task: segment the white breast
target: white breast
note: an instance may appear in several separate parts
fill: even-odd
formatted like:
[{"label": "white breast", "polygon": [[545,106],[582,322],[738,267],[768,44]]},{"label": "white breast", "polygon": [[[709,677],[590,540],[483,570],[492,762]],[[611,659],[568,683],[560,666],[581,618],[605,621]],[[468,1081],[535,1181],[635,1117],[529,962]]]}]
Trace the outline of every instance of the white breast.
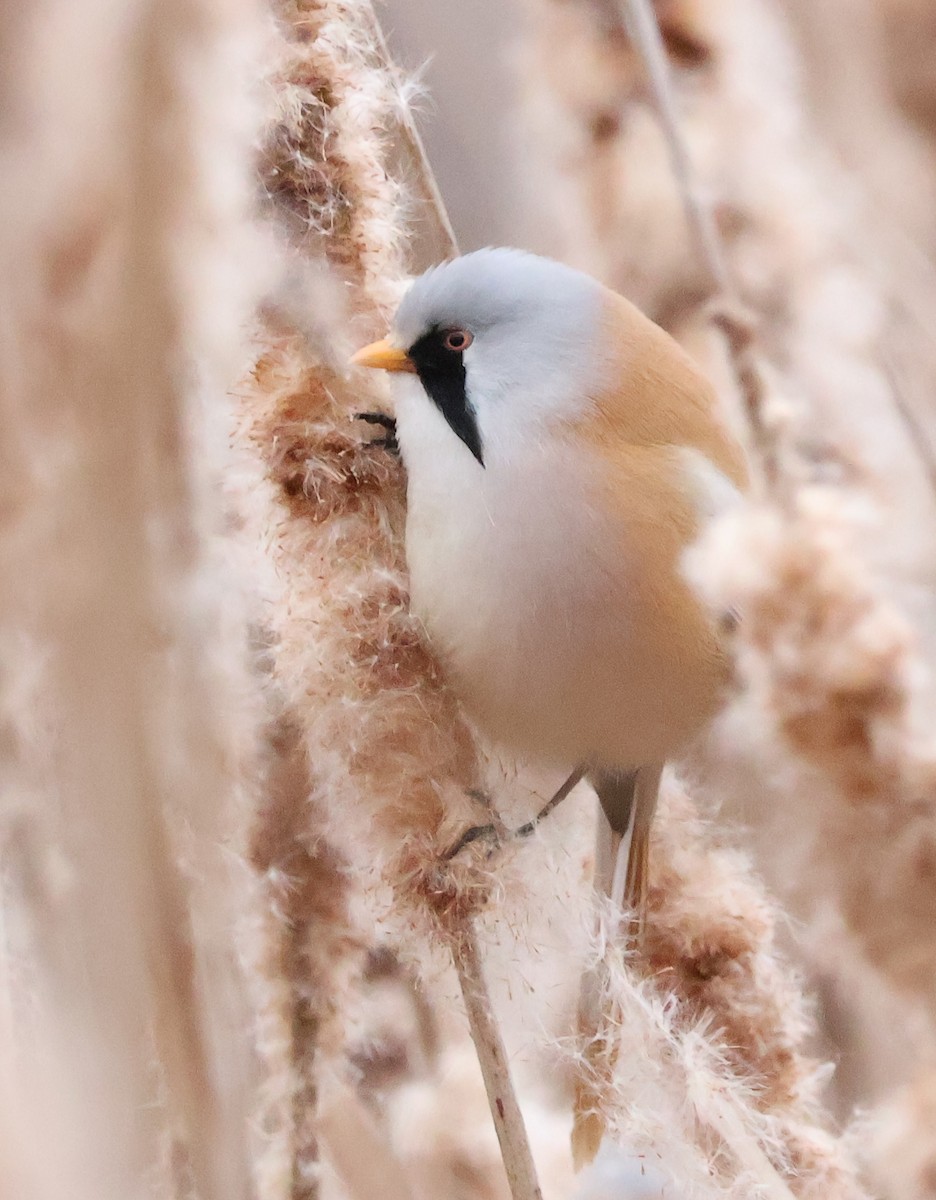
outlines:
[{"label": "white breast", "polygon": [[594,505],[581,463],[574,462],[568,444],[555,438],[540,442],[532,434],[523,446],[513,446],[507,463],[491,452],[483,469],[418,390],[416,380],[408,381],[397,406],[398,433],[409,473],[407,543],[413,606],[468,708],[492,737],[538,759],[564,765],[586,757],[622,758],[621,727],[638,719],[619,709],[626,695],[626,662],[634,657],[627,602],[627,565],[620,552],[620,540]]}]

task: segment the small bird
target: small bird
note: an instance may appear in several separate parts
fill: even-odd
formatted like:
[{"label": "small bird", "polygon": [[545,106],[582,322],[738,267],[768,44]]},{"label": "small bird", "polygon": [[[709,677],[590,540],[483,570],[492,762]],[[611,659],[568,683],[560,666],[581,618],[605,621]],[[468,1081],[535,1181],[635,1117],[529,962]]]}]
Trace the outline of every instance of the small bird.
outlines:
[{"label": "small bird", "polygon": [[411,601],[457,693],[482,730],[529,760],[586,775],[595,788],[610,828],[608,891],[642,919],[646,898],[649,833],[663,763],[680,753],[712,717],[728,673],[720,629],[682,576],[681,557],[708,519],[740,499],[748,478],[743,450],[721,422],[714,388],[673,339],[625,299],[590,277],[554,261],[512,249],[484,249],[438,265],[416,279],[402,300],[388,337],[357,352],[353,363],[396,373],[395,434],[407,473],[406,555],[411,579]]}]

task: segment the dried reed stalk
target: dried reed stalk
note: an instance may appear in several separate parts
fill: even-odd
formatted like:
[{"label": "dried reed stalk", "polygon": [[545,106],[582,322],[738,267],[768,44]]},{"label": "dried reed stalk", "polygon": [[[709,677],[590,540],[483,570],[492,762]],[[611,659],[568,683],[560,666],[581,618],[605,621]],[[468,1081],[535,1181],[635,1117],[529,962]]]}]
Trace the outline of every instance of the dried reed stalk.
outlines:
[{"label": "dried reed stalk", "polygon": [[[748,545],[761,551],[766,586],[750,587],[750,575],[738,588],[722,587],[718,600],[737,605],[746,617],[739,638],[749,651],[740,658],[747,682],[757,681],[759,701],[777,717],[785,745],[812,766],[818,767],[842,797],[872,802],[864,820],[868,842],[890,844],[910,832],[900,793],[919,790],[918,761],[922,749],[913,745],[914,637],[910,624],[888,600],[849,543],[847,526],[855,520],[834,496],[804,495],[812,470],[804,469],[800,453],[788,445],[785,452],[768,438],[759,413],[766,397],[756,362],[738,363],[735,334],[728,328],[729,350],[749,413],[754,416],[754,441],[762,457],[767,481],[787,513],[785,527],[774,527],[774,545],[762,519],[754,524]],[[662,45],[646,0],[626,0],[637,45],[650,65],[656,99],[666,125],[668,141],[683,147],[675,152],[679,184],[690,223],[703,229],[698,241],[722,304],[732,302],[719,242],[699,200],[678,126]],[[894,922],[882,935],[867,923],[868,879],[863,877],[858,893],[848,887],[851,869],[844,876],[841,899],[848,919],[864,927],[867,951],[876,962],[894,946]],[[925,935],[912,911],[918,903],[928,909],[933,890],[925,883],[898,915],[901,947],[912,945],[914,958]],[[919,447],[926,475],[932,481],[932,464],[923,442],[924,432],[896,394],[895,405]],[[854,803],[837,820],[836,848],[854,844]],[[880,906],[886,911],[895,890],[892,874],[883,888],[877,875]],[[821,455],[832,467],[844,464],[842,454],[828,446]],[[742,381],[753,370],[755,389],[746,389]],[[777,663],[795,661],[794,670],[780,671]],[[932,837],[932,803],[924,839]],[[720,569],[731,571],[723,547]],[[729,555],[737,562],[736,538]]]},{"label": "dried reed stalk", "polygon": [[[764,1123],[758,1139],[756,1119],[744,1132],[782,1170],[793,1193],[808,1196],[861,1196],[844,1146],[833,1137],[823,1110],[824,1071],[803,1052],[811,1026],[800,984],[776,946],[776,927],[783,918],[739,850],[719,843],[688,797],[675,788],[666,796],[665,819],[659,828],[659,871],[654,890],[655,911],[647,949],[650,976],[663,998],[675,995],[681,1001],[672,1018],[684,1029],[710,1029],[711,1043],[703,1052],[715,1068],[728,1066],[739,1088],[731,1105],[731,1086],[721,1092],[742,1129],[754,1110]],[[733,1141],[723,1112],[709,1118],[704,1088],[695,1106],[698,1120],[711,1121],[742,1164],[745,1160],[744,1141]],[[687,1036],[686,1049],[691,1053],[694,1035]]]},{"label": "dried reed stalk", "polygon": [[512,1086],[504,1044],[492,1010],[477,943],[471,927],[464,927],[453,948],[463,996],[473,1038],[478,1049],[479,1061],[512,1196],[543,1200],[521,1113]]},{"label": "dried reed stalk", "polygon": [[[746,704],[767,717],[785,753],[807,766],[793,792],[807,799],[804,828],[814,832],[805,869],[832,891],[868,956],[902,987],[913,989],[932,1006],[933,926],[923,916],[933,904],[933,881],[920,865],[931,853],[936,824],[931,743],[925,731],[934,697],[920,675],[922,647],[932,644],[934,610],[914,600],[915,578],[928,568],[933,531],[931,511],[919,510],[918,490],[902,496],[905,474],[931,492],[930,419],[899,392],[908,374],[924,385],[936,381],[932,357],[923,349],[892,348],[894,330],[886,319],[871,327],[869,341],[817,354],[816,332],[805,323],[831,319],[807,302],[805,292],[789,301],[787,337],[797,376],[791,382],[822,415],[801,411],[784,432],[779,454],[786,514],[752,513],[741,529],[723,530],[713,563],[720,603],[729,591],[746,618],[739,632],[741,677],[748,686]],[[863,268],[866,292],[898,296],[902,306],[931,308],[934,282],[909,269],[887,235],[880,237],[885,266],[872,262],[849,265],[858,281]],[[837,428],[817,445],[816,425],[829,416],[828,371],[849,368],[863,390],[838,396]],[[857,230],[824,231],[830,244],[813,288],[842,270],[860,237]],[[849,443],[844,424],[877,387],[886,407]],[[910,524],[914,534],[901,540],[901,562],[893,562],[893,543],[883,533],[891,521]],[[882,218],[874,173],[866,181],[865,220]],[[900,382],[888,377],[898,352],[903,364]],[[877,128],[888,116],[883,104],[867,121]],[[741,571],[741,540],[753,554]],[[881,447],[892,447],[890,460],[882,462]],[[814,362],[807,367],[803,347],[808,347]]]},{"label": "dried reed stalk", "polygon": [[[284,587],[270,610],[276,680],[301,730],[327,832],[350,857],[354,873],[373,890],[390,885],[397,922],[449,942],[459,970],[470,918],[487,898],[488,881],[468,863],[442,867],[441,856],[463,826],[481,816],[468,794],[481,783],[480,766],[474,741],[409,612],[402,545],[404,490],[401,468],[384,450],[367,444],[368,430],[354,419],[357,412],[382,408],[383,397],[371,381],[351,380],[288,338],[277,338],[260,358],[245,399],[245,433],[264,463],[269,507],[260,517]],[[361,0],[329,0],[318,3],[285,3],[280,8],[281,62],[274,88],[276,108],[263,155],[263,177],[277,212],[285,215],[297,245],[324,258],[346,283],[352,326],[363,337],[382,329],[400,292],[404,274],[404,193],[388,172],[387,129],[398,128],[401,99],[369,5]],[[517,1199],[537,1195],[519,1109],[502,1078],[499,1095],[510,1130],[504,1155]],[[480,1059],[494,1054],[485,1030],[473,1029]],[[466,998],[477,996],[480,977],[461,971]],[[491,1098],[497,1124],[502,1110]],[[474,1022],[482,1007],[468,1008]]]},{"label": "dried reed stalk", "polygon": [[[273,610],[278,675],[311,751],[316,787],[336,838],[377,852],[377,875],[394,882],[398,901],[422,900],[451,920],[447,931],[457,931],[486,891],[467,896],[434,869],[439,850],[470,815],[462,790],[477,780],[474,749],[406,614],[399,542],[403,504],[398,469],[378,451],[364,447],[350,420],[354,407],[380,404],[319,363],[305,362],[295,344],[280,338],[260,362],[249,401],[251,432],[263,454],[278,510],[273,549],[287,586]],[[756,889],[741,887],[743,872],[737,863],[715,860],[731,886],[740,914],[724,927],[726,895],[712,887],[709,853],[679,870],[681,842],[665,844],[659,853],[674,912],[658,917],[663,944],[652,950],[658,970],[675,979],[679,1006],[634,986],[632,979],[618,970],[613,993],[628,1029],[639,1031],[632,1060],[663,1073],[659,1086],[620,1079],[628,1055],[619,1055],[609,1086],[615,1089],[604,1118],[624,1137],[684,1164],[697,1194],[739,1194],[754,1181],[767,1194],[785,1195],[789,1179],[802,1195],[857,1194],[837,1147],[815,1115],[815,1083],[799,1050],[802,1028],[795,1006],[785,1015],[782,980],[770,947],[770,910]],[[382,169],[374,134],[389,122],[386,88],[362,6],[318,4],[292,7],[297,38],[267,161],[267,184],[294,217],[300,240],[324,250],[354,286],[353,315],[365,336],[393,300],[402,271],[396,238],[399,194]],[[653,1133],[623,1125],[619,1118],[624,1111],[642,1112]],[[728,1032],[723,1039],[694,1024],[712,1015]],[[667,1074],[667,1055],[677,1046],[679,1069]],[[672,815],[661,831],[687,832]],[[423,904],[405,910],[422,925]],[[702,833],[693,826],[691,847],[698,848]],[[681,1105],[687,1090],[693,1105],[688,1116]],[[713,1181],[709,1160],[714,1154],[719,1168]],[[703,880],[696,892],[686,876]],[[309,680],[322,684],[310,697]]]},{"label": "dried reed stalk", "polygon": [[[4,775],[42,806],[18,817],[11,805],[3,810],[5,920],[16,923],[27,969],[4,986],[29,985],[30,1020],[17,1030],[17,1076],[23,1113],[58,1155],[57,1172],[71,1196],[138,1196],[149,1183],[167,1138],[177,1140],[202,1200],[250,1196],[244,1138],[249,1066],[227,1018],[240,1002],[233,947],[223,921],[197,904],[205,895],[188,870],[220,872],[214,841],[233,793],[229,769],[240,728],[225,701],[211,696],[238,673],[237,652],[217,633],[207,539],[214,517],[193,479],[194,361],[213,379],[243,353],[238,322],[253,300],[247,278],[220,298],[216,288],[228,251],[241,244],[250,200],[241,169],[250,134],[231,119],[237,95],[226,38],[256,33],[249,4],[183,1],[137,5],[116,17],[110,5],[47,4],[40,19],[14,22],[7,87],[16,95],[0,133],[3,366],[2,640],[11,657],[4,703]],[[221,202],[202,172],[220,170],[228,187]],[[19,708],[16,688],[26,679],[29,708]]]},{"label": "dried reed stalk", "polygon": [[[668,1186],[697,1197],[747,1195],[857,1198],[863,1195],[843,1144],[832,1134],[821,1103],[826,1074],[804,1052],[810,1025],[799,984],[775,944],[778,913],[741,852],[717,841],[682,788],[666,779],[654,840],[652,885],[644,962],[622,959],[609,932],[595,944],[592,961],[604,961],[602,1006],[605,1043],[602,1051],[576,1063],[576,1084],[584,1138],[610,1134],[604,1145],[625,1170],[629,1164],[653,1161]],[[607,912],[602,929],[613,931],[616,916]]]},{"label": "dried reed stalk", "polygon": [[[757,802],[766,833],[764,864],[777,885],[807,911],[834,895],[869,955],[901,985],[931,999],[932,929],[920,919],[932,906],[931,875],[924,869],[934,829],[929,745],[923,733],[934,698],[920,675],[920,647],[933,645],[934,613],[915,590],[919,579],[930,579],[934,528],[930,470],[919,439],[931,436],[932,355],[905,331],[924,309],[919,297],[933,295],[927,270],[882,230],[878,212],[863,201],[861,180],[845,174],[804,114],[796,76],[797,48],[778,6],[759,0],[708,8],[683,2],[664,6],[688,156],[713,207],[742,297],[757,315],[760,344],[771,360],[764,416],[774,445],[781,511],[757,509],[722,528],[700,573],[719,609],[733,605],[745,616],[738,631],[742,692],[732,730],[748,815]],[[613,281],[682,337],[720,374],[719,360],[700,332],[699,304],[707,281],[687,249],[678,193],[642,103],[642,72],[632,47],[601,24],[594,7],[546,5],[533,9],[544,16],[530,106],[544,128],[562,202],[584,218],[563,232],[563,252],[588,264],[606,260]],[[901,385],[911,379],[916,421],[908,433],[887,375],[890,359],[902,362]],[[783,772],[783,790],[738,760],[737,747],[757,732],[756,757]],[[850,210],[837,203],[844,187],[855,200]],[[882,536],[887,527],[907,531],[896,539]],[[765,812],[776,812],[783,823],[763,821]]]},{"label": "dried reed stalk", "polygon": [[[562,200],[578,218],[562,244],[562,253],[598,270],[628,293],[637,295],[651,314],[702,342],[693,315],[718,288],[725,299],[726,274],[712,229],[704,220],[709,198],[694,181],[696,144],[708,135],[706,123],[720,110],[710,94],[717,85],[721,45],[709,35],[699,10],[689,3],[660,6],[666,18],[665,39],[658,38],[646,5],[595,4],[533,4],[535,42],[528,51],[528,102],[534,127],[550,131],[545,141]],[[736,1166],[753,1165],[766,1147],[787,1147],[774,1161],[799,1190],[853,1195],[858,1191],[841,1151],[822,1129],[810,1065],[801,1058],[802,1029],[792,1030],[785,1024],[784,1007],[790,1000],[776,967],[747,980],[760,996],[758,1027],[749,1031],[745,1044],[768,1051],[766,1059],[747,1061],[741,1069],[763,1079],[762,1112],[774,1129],[755,1136],[753,1157],[736,1145]],[[721,947],[716,960],[726,953],[724,896],[716,888],[696,912],[676,907],[664,978],[684,1013],[710,1009],[727,1029],[750,1014],[750,998],[739,991],[695,988],[696,967],[688,953],[686,920]],[[745,398],[766,477],[785,509],[791,503],[789,486],[777,477],[779,456],[785,447],[743,331],[728,324],[728,358],[734,367],[734,394]],[[644,76],[639,54],[625,38],[621,16],[638,11],[639,46],[650,58],[657,102],[666,119],[667,141],[649,125],[642,107]],[[659,54],[663,43],[695,82],[692,109],[680,95],[692,139],[687,146]],[[621,1052],[605,1062],[604,1075],[585,1075],[585,1085],[609,1121],[620,1100],[611,1089]],[[741,935],[748,963],[769,905],[750,894],[733,936]],[[666,895],[679,896],[679,878],[672,879],[674,844],[666,814],[660,824],[659,874],[667,880]],[[743,614],[739,640],[760,634],[738,589],[721,586],[714,597],[720,611],[734,607]],[[738,552],[737,526],[755,517],[744,514],[724,537],[722,563],[750,564],[751,555]],[[703,258],[686,258],[687,236],[682,207],[693,217]],[[713,1107],[698,1114],[724,1137],[731,1127]],[[749,1131],[758,1127],[742,1091],[735,1114]],[[768,571],[760,576],[769,592],[778,576]],[[668,155],[676,158],[678,186],[669,171]],[[612,989],[607,1016],[622,1001]],[[810,1161],[804,1172],[792,1165],[800,1157]],[[715,206],[723,229],[729,214]],[[696,845],[700,871],[707,855]],[[658,933],[663,927],[658,916],[651,927]],[[728,25],[733,18],[726,12],[718,18]],[[616,988],[629,986],[622,976]]]},{"label": "dried reed stalk", "polygon": [[710,279],[711,294],[708,307],[715,326],[724,336],[727,361],[732,371],[735,390],[743,401],[751,440],[757,451],[757,461],[767,490],[776,491],[777,484],[776,448],[769,428],[764,421],[765,386],[749,319],[742,313],[712,209],[701,193],[691,163],[688,147],[680,125],[673,85],[667,60],[664,37],[651,0],[613,0],[626,30],[640,56],[649,81],[654,104],[668,149],[688,228],[693,237],[699,258]]},{"label": "dried reed stalk", "polygon": [[267,1140],[257,1174],[259,1194],[263,1200],[287,1196],[295,1200],[312,1200],[319,1195],[320,1171],[317,1126],[319,1107],[320,1058],[329,1048],[328,1030],[347,986],[342,977],[360,956],[361,947],[348,912],[347,867],[340,854],[321,836],[322,819],[317,817],[304,747],[297,729],[282,715],[270,728],[266,787],[260,808],[254,819],[248,856],[262,887],[255,907],[259,920],[251,938],[261,1020],[258,1042],[265,1061],[263,1125]]}]

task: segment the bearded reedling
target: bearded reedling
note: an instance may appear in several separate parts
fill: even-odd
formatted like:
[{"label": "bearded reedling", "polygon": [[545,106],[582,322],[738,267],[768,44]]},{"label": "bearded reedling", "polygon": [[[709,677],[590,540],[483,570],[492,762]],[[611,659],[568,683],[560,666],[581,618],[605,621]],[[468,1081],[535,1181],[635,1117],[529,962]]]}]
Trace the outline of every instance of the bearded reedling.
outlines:
[{"label": "bearded reedling", "polygon": [[574,769],[593,784],[608,822],[605,889],[642,922],[646,899],[649,835],[663,762],[679,754],[714,714],[728,670],[720,629],[684,580],[680,560],[706,521],[739,500],[748,478],[743,450],[721,423],[714,389],[674,340],[627,301],[588,276],[555,262],[515,250],[485,249],[442,264],[418,278],[403,299],[388,337],[357,352],[354,363],[396,373],[395,418],[388,418],[408,474],[407,554],[413,611],[420,617],[457,693],[482,730],[536,763]]}]

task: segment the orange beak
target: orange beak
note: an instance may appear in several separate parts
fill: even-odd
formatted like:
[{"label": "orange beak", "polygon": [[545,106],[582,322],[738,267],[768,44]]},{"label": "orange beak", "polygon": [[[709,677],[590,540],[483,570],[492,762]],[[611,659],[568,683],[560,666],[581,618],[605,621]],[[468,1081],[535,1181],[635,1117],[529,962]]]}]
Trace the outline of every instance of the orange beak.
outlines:
[{"label": "orange beak", "polygon": [[396,372],[404,372],[415,373],[416,369],[412,361],[404,351],[391,345],[389,340],[385,338],[364,347],[354,354],[351,361],[354,365]]}]

